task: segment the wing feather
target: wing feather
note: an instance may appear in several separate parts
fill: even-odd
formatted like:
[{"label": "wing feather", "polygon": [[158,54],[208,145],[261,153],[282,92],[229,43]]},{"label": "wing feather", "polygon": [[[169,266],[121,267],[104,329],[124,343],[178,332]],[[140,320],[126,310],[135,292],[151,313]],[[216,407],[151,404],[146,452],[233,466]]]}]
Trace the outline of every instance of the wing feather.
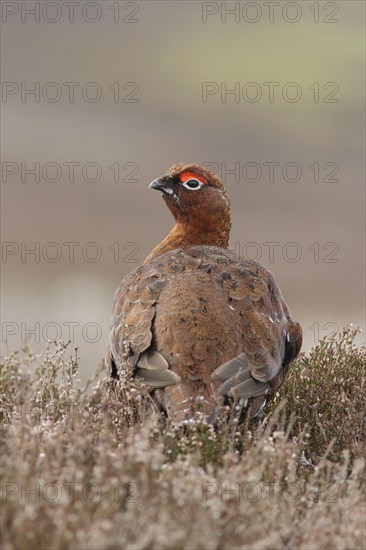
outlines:
[{"label": "wing feather", "polygon": [[[233,252],[210,246],[194,246],[184,250],[178,249],[167,253],[140,267],[125,277],[117,291],[114,302],[110,343],[111,359],[120,370],[126,361],[133,367],[135,376],[153,389],[177,385],[177,390],[169,394],[187,396],[188,388],[192,389],[192,395],[203,395],[209,401],[217,400],[219,393],[240,399],[264,395],[283,381],[282,369],[298,354],[301,344],[301,328],[297,323],[293,323],[279,288],[271,272],[257,262],[249,260],[238,260]],[[178,391],[180,383],[184,384],[184,391]],[[170,402],[170,411],[175,408]]]}]

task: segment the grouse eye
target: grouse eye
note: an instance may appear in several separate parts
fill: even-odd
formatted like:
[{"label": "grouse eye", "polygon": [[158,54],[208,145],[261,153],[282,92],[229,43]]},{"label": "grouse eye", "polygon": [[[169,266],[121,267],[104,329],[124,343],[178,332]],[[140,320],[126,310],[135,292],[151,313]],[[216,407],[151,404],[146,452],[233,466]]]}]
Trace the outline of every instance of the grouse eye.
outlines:
[{"label": "grouse eye", "polygon": [[183,185],[188,189],[192,190],[196,190],[200,188],[202,184],[199,180],[195,179],[191,179],[189,180],[184,182]]}]

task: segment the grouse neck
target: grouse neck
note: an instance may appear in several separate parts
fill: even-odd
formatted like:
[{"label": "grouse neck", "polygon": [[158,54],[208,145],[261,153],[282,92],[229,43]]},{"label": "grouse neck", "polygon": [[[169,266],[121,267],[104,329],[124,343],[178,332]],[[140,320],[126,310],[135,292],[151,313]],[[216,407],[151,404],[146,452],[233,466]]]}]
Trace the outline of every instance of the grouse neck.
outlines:
[{"label": "grouse neck", "polygon": [[156,246],[148,256],[144,263],[149,263],[161,255],[178,248],[184,249],[190,246],[196,245],[207,246],[214,246],[226,249],[228,248],[229,238],[231,225],[230,216],[222,218],[218,224],[210,224],[207,220],[200,223],[189,224],[178,221],[174,227],[164,240]]}]

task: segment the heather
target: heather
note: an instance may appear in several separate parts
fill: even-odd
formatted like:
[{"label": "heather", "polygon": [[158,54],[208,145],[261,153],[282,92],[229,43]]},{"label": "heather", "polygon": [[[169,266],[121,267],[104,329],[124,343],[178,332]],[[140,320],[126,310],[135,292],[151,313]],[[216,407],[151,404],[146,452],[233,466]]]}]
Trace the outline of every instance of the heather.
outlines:
[{"label": "heather", "polygon": [[141,395],[131,384],[110,385],[101,366],[84,388],[78,382],[78,354],[61,342],[50,343],[45,353],[36,356],[27,348],[2,359],[0,375],[1,393],[1,485],[2,497],[1,526],[2,548],[159,549],[183,548],[192,549],[286,549],[365,549],[365,380],[366,348],[353,345],[356,329],[348,328],[339,334],[323,340],[307,354],[302,354],[293,365],[287,381],[275,401],[266,408],[260,418],[238,426],[235,415],[227,416],[222,410],[222,419],[216,429],[201,424],[181,428],[160,417],[147,395]]}]

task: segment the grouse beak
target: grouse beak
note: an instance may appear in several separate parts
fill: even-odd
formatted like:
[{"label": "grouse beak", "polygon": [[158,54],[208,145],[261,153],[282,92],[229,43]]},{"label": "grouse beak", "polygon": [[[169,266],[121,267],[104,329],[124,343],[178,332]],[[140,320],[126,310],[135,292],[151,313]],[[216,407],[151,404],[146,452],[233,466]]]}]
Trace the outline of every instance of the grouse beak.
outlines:
[{"label": "grouse beak", "polygon": [[149,188],[153,189],[158,190],[163,193],[164,197],[165,196],[169,195],[175,197],[175,193],[173,188],[172,187],[172,178],[169,176],[163,176],[161,177],[156,179],[152,181],[149,187]]},{"label": "grouse beak", "polygon": [[165,186],[164,182],[162,182],[160,178],[157,178],[150,183],[149,188],[161,191],[164,191]]}]

